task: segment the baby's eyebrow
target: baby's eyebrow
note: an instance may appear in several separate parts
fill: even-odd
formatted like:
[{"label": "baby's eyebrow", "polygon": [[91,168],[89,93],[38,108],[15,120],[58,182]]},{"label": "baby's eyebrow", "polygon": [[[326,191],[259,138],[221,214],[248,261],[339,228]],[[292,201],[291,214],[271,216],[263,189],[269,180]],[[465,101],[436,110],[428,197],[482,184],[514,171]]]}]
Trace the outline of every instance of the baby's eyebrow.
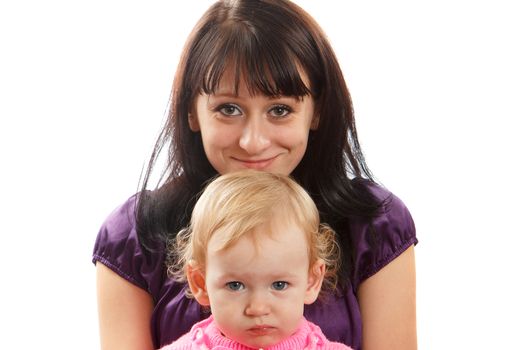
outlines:
[{"label": "baby's eyebrow", "polygon": [[297,278],[298,276],[298,274],[289,271],[285,271],[287,272],[284,272],[272,274],[269,275],[269,278],[274,280],[277,281],[286,279],[290,279]]}]

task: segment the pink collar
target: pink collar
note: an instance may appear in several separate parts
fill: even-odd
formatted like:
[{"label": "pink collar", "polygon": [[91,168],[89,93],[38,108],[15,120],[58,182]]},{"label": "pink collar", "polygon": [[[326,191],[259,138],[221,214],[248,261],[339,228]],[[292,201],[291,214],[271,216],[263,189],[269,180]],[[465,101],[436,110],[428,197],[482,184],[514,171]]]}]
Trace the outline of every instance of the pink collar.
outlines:
[{"label": "pink collar", "polygon": [[[250,348],[223,336],[217,327],[211,315],[209,318],[195,325],[190,332],[192,343],[192,350],[254,350]],[[263,350],[291,350],[304,349],[313,350],[324,345],[327,341],[319,327],[309,322],[303,318],[298,329],[293,335],[277,344]]]}]

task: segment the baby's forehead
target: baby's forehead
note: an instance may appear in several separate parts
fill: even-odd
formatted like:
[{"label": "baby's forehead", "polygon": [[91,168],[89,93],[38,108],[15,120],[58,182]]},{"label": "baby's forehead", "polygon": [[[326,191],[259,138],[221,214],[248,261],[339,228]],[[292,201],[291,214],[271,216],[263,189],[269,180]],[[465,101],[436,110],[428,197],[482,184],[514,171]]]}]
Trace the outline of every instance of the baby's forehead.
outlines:
[{"label": "baby's forehead", "polygon": [[252,243],[257,250],[264,242],[269,240],[278,242],[282,240],[281,238],[286,235],[291,235],[296,242],[307,241],[307,229],[303,225],[299,225],[296,221],[291,219],[285,215],[276,215],[270,219],[255,226],[249,230],[238,232],[218,232],[212,236],[212,242],[216,237],[216,243],[214,248],[220,250],[229,248],[235,245],[239,240],[244,239]]},{"label": "baby's forehead", "polygon": [[207,255],[214,255],[218,254],[223,257],[227,256],[229,257],[247,254],[253,258],[274,258],[285,259],[300,256],[308,260],[310,250],[309,243],[305,230],[296,225],[282,225],[278,227],[271,224],[266,225],[262,224],[249,231],[239,232],[234,235],[229,235],[224,232],[219,232],[212,237],[208,245]]}]

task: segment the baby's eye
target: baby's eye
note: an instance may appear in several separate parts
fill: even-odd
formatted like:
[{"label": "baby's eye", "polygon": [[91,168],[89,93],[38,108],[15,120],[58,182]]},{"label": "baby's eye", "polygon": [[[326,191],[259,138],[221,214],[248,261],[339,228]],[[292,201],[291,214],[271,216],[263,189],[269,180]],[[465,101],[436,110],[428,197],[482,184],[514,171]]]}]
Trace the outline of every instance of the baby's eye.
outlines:
[{"label": "baby's eye", "polygon": [[274,290],[278,290],[278,291],[286,289],[288,286],[288,282],[282,281],[277,281],[272,283],[272,287]]},{"label": "baby's eye", "polygon": [[233,104],[223,104],[217,108],[218,111],[224,115],[229,116],[233,116],[240,115],[242,114],[239,107]]},{"label": "baby's eye", "polygon": [[226,283],[227,288],[228,288],[233,291],[238,291],[244,289],[244,285],[240,282],[236,281],[234,281]]},{"label": "baby's eye", "polygon": [[278,106],[274,106],[270,111],[270,114],[274,117],[281,118],[279,117],[284,117],[290,113],[291,112],[291,108],[285,105],[276,105]]}]

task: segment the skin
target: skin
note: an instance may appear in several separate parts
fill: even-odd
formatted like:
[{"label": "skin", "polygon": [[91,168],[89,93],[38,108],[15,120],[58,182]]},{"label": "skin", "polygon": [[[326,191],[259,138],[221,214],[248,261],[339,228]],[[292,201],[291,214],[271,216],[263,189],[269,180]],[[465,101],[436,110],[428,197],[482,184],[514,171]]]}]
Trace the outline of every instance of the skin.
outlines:
[{"label": "skin", "polygon": [[[251,168],[289,175],[304,155],[309,130],[316,128],[318,121],[314,115],[314,103],[308,95],[302,100],[286,97],[274,99],[259,95],[253,96],[241,84],[238,97],[233,95],[233,87],[225,75],[224,83],[219,87],[217,96],[199,95],[195,102],[193,112],[188,119],[192,131],[200,131],[207,157],[218,172],[222,174],[246,168]],[[417,349],[415,293],[415,262],[413,246],[374,275],[362,283],[358,290],[358,299],[361,310],[363,326],[363,350],[399,349]],[[103,350],[134,349],[146,350],[153,349],[149,323],[153,307],[151,296],[97,262],[97,288],[99,311],[101,346]],[[291,112],[283,116],[282,105],[290,107]]]},{"label": "skin", "polygon": [[196,266],[189,268],[187,274],[190,287],[198,302],[210,307],[218,327],[226,337],[253,348],[266,348],[276,344],[293,334],[298,328],[303,317],[304,305],[315,302],[320,290],[325,269],[324,263],[319,259],[310,269],[305,233],[296,225],[278,225],[278,234],[270,235],[267,226],[257,228],[251,233],[244,235],[232,246],[227,249],[217,250],[217,236],[212,237],[208,245],[205,270]]},{"label": "skin", "polygon": [[233,79],[226,73],[215,95],[198,95],[195,104],[195,111],[189,119],[190,127],[193,131],[201,133],[206,156],[212,165],[219,173],[223,174],[238,170],[249,168],[283,174],[290,174],[305,154],[310,129],[315,129],[316,123],[314,116],[314,101],[309,95],[299,99],[283,95],[274,99],[264,95],[251,96],[244,84],[240,85],[239,94],[235,96]]},{"label": "skin", "polygon": [[103,264],[97,262],[96,267],[97,294],[101,348],[102,350],[135,349],[153,349],[152,339],[150,329],[150,320],[153,309],[153,302],[151,297],[147,292],[124,279]]},{"label": "skin", "polygon": [[[358,290],[358,299],[361,310],[363,329],[363,350],[390,350],[417,349],[415,293],[415,263],[413,246],[374,275],[362,283]],[[101,350],[153,350],[149,323],[153,308],[153,303],[150,294],[122,278],[102,264],[96,263],[98,305],[101,346]]]},{"label": "skin", "polygon": [[358,299],[362,315],[363,329],[363,349],[369,350],[398,349],[417,350],[416,319],[416,281],[414,247],[412,246],[375,274],[363,282],[358,289]]}]

